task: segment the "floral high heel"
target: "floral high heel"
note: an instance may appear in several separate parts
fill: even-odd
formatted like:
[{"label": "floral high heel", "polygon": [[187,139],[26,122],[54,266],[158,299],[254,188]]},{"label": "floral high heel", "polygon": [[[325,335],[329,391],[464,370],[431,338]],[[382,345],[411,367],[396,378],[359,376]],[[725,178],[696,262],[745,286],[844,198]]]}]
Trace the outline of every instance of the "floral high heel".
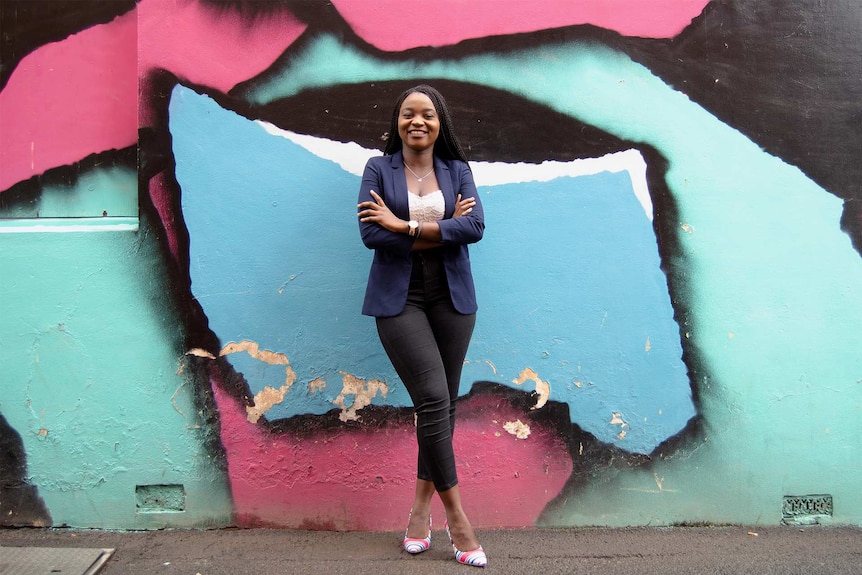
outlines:
[{"label": "floral high heel", "polygon": [[454,544],[452,540],[447,521],[444,525],[445,529],[453,548],[455,559],[460,563],[476,567],[484,568],[487,564],[487,558],[486,554],[481,546],[474,550],[470,551],[460,551]]},{"label": "floral high heel", "polygon": [[[407,536],[407,532],[405,530],[405,535],[402,544],[403,549],[410,554],[418,554],[428,550],[431,544],[431,518],[429,515],[429,527],[428,536],[425,538],[411,538]],[[408,525],[412,516],[412,508],[408,517]]]}]

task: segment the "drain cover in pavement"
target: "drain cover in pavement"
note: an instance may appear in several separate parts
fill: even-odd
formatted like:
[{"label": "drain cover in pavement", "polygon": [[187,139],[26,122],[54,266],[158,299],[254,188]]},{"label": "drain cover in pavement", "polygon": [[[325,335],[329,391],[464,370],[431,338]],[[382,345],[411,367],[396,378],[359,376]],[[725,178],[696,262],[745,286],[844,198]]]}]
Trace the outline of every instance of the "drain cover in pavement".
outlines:
[{"label": "drain cover in pavement", "polygon": [[110,557],[115,549],[50,548],[28,547],[0,547],[0,575],[95,575]]}]

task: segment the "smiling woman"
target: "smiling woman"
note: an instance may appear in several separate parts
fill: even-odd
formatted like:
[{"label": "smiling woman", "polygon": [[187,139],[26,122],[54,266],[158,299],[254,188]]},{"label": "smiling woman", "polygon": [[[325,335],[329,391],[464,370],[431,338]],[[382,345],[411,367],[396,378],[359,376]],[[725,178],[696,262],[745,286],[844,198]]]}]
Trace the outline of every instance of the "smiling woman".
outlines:
[{"label": "smiling woman", "polygon": [[[458,562],[483,568],[488,560],[462,507],[452,440],[462,369],[475,324],[477,306],[467,245],[481,240],[484,229],[484,215],[469,165],[454,133],[445,100],[436,89],[423,85],[406,90],[396,103],[385,156],[369,160],[362,180],[358,205],[361,236],[366,247],[375,250],[362,313],[375,317],[380,341],[414,403],[419,457],[414,498],[402,546],[411,555],[426,551],[431,545],[431,501],[436,490],[446,510],[446,526]],[[422,197],[433,203],[419,202]]]}]

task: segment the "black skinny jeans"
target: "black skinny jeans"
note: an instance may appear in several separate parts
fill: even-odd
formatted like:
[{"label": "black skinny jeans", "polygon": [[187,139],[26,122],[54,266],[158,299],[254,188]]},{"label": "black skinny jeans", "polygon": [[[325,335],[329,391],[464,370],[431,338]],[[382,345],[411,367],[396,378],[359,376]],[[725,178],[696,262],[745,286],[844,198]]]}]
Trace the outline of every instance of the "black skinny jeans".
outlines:
[{"label": "black skinny jeans", "polygon": [[458,484],[452,441],[455,421],[455,407],[463,364],[475,324],[475,314],[464,315],[456,311],[451,301],[441,251],[437,249],[417,252],[413,255],[413,268],[405,309],[398,316],[377,318],[376,323],[381,342],[389,358],[411,397],[415,409],[419,452],[417,477],[422,480],[433,481],[436,491],[444,491]]}]

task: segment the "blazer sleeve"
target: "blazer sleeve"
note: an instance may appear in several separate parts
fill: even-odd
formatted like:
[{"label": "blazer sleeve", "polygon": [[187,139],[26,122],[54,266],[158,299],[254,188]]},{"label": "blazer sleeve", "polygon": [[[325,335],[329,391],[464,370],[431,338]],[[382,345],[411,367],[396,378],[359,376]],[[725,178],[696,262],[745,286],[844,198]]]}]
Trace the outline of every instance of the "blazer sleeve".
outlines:
[{"label": "blazer sleeve", "polygon": [[[374,201],[370,193],[373,189],[396,215],[404,220],[406,214],[395,213],[394,207],[398,204],[393,197],[394,193],[391,183],[391,178],[386,170],[391,170],[384,157],[375,157],[368,160],[364,172],[359,193],[358,202]],[[391,231],[374,222],[360,222],[359,226],[363,244],[370,249],[382,249],[401,256],[409,256],[415,239],[406,234]]]},{"label": "blazer sleeve", "polygon": [[472,172],[467,164],[458,160],[450,166],[449,172],[452,179],[452,185],[456,198],[459,193],[462,200],[470,197],[474,198],[476,202],[471,213],[464,217],[452,218],[450,213],[447,218],[438,222],[441,233],[442,243],[463,245],[477,242],[482,239],[484,231],[484,213],[481,201],[478,195]]}]

